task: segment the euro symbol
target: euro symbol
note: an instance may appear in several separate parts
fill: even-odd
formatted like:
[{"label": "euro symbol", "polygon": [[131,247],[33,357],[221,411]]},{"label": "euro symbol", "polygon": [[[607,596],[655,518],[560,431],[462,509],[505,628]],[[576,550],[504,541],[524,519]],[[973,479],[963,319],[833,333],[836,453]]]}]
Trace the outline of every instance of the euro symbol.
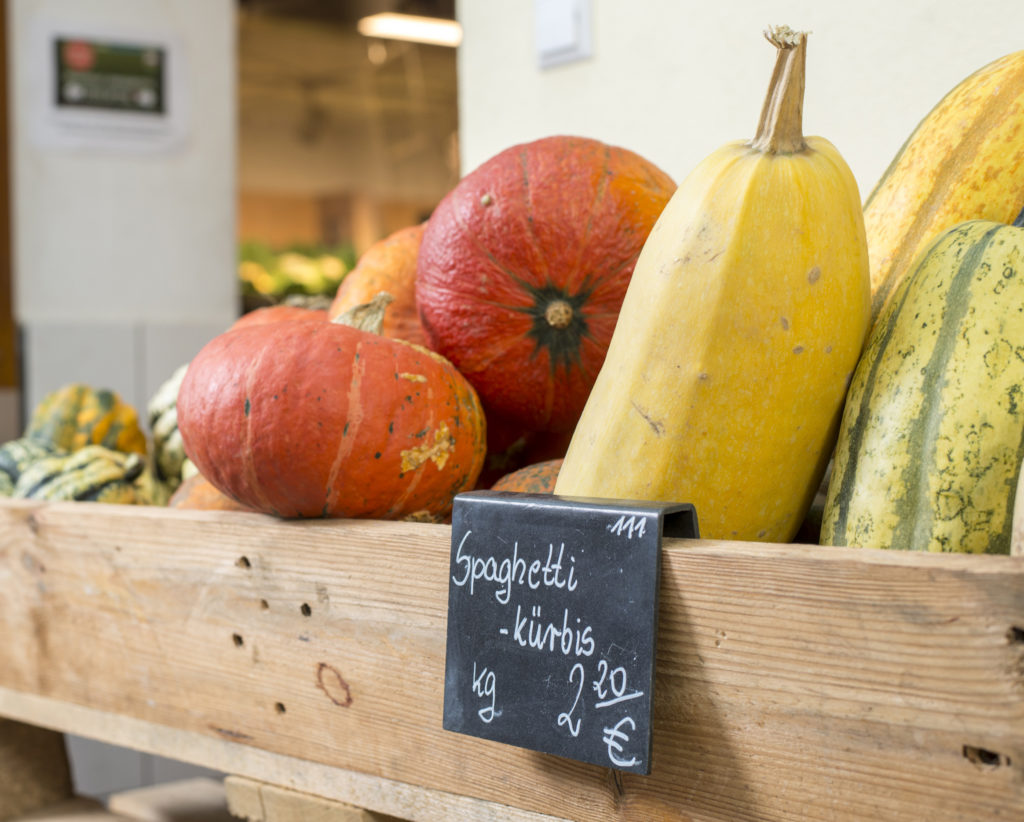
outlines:
[{"label": "euro symbol", "polygon": [[628,761],[619,758],[618,754],[622,753],[623,748],[619,741],[629,742],[629,735],[620,728],[628,723],[630,730],[636,730],[636,725],[630,716],[626,716],[617,723],[613,728],[605,727],[602,741],[607,745],[609,758],[613,765],[624,768],[637,766],[641,762],[632,756]]}]

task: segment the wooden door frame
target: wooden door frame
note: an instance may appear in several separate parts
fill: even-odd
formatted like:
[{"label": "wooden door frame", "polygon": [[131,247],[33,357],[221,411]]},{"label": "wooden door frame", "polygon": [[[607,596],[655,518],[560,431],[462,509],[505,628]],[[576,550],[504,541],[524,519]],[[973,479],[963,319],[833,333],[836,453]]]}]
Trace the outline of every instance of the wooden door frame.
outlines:
[{"label": "wooden door frame", "polygon": [[0,53],[3,57],[0,61],[0,390],[11,389],[20,390],[18,330],[14,314],[13,293],[11,230],[11,188],[9,122],[9,77],[6,57],[9,49],[6,2],[0,2]]}]

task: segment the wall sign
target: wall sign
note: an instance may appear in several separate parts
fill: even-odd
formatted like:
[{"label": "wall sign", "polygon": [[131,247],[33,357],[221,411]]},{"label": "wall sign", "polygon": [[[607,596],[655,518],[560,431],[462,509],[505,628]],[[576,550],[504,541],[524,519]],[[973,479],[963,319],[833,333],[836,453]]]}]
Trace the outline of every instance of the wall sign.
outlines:
[{"label": "wall sign", "polygon": [[697,515],[692,505],[478,491],[457,495],[453,511],[443,728],[449,730],[631,772],[649,773],[661,536],[698,537]]},{"label": "wall sign", "polygon": [[109,29],[40,17],[33,22],[30,61],[37,69],[26,74],[35,143],[45,148],[102,149],[116,151],[159,151],[169,149],[184,137],[186,122],[186,100],[183,66],[184,55],[177,36],[170,32]]},{"label": "wall sign", "polygon": [[166,114],[166,70],[168,55],[166,47],[154,44],[123,43],[85,38],[74,38],[58,35],[53,38],[53,57],[55,64],[55,103],[58,109],[91,109],[134,112],[157,117]]}]

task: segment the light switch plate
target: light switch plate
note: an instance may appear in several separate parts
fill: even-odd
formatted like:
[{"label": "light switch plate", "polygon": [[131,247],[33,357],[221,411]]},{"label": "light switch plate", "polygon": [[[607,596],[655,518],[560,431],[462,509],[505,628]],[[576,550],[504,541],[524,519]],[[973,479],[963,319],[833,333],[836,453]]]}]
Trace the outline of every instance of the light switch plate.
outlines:
[{"label": "light switch plate", "polygon": [[591,19],[591,0],[534,0],[536,49],[540,68],[546,68],[586,58],[592,56]]}]

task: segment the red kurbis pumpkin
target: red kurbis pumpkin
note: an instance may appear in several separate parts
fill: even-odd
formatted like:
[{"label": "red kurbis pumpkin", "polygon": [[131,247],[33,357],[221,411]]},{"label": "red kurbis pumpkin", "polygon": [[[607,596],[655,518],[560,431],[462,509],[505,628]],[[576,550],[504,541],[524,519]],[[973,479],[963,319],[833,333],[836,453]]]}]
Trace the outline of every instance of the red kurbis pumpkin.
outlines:
[{"label": "red kurbis pumpkin", "polygon": [[478,398],[469,383],[442,357],[423,348],[345,325],[298,320],[232,329],[211,340],[190,363],[176,402],[184,449],[201,473],[223,492],[256,510],[284,517],[442,518],[449,513],[455,493],[473,488],[485,454],[485,422]]},{"label": "red kurbis pumpkin", "polygon": [[602,364],[637,257],[660,213],[675,190],[675,183],[655,165],[633,152],[588,138],[557,136],[511,147],[492,158],[461,180],[437,207],[425,226],[418,259],[416,296],[422,324],[432,347],[452,361],[477,389],[486,409],[521,422],[529,430],[572,431]]}]

